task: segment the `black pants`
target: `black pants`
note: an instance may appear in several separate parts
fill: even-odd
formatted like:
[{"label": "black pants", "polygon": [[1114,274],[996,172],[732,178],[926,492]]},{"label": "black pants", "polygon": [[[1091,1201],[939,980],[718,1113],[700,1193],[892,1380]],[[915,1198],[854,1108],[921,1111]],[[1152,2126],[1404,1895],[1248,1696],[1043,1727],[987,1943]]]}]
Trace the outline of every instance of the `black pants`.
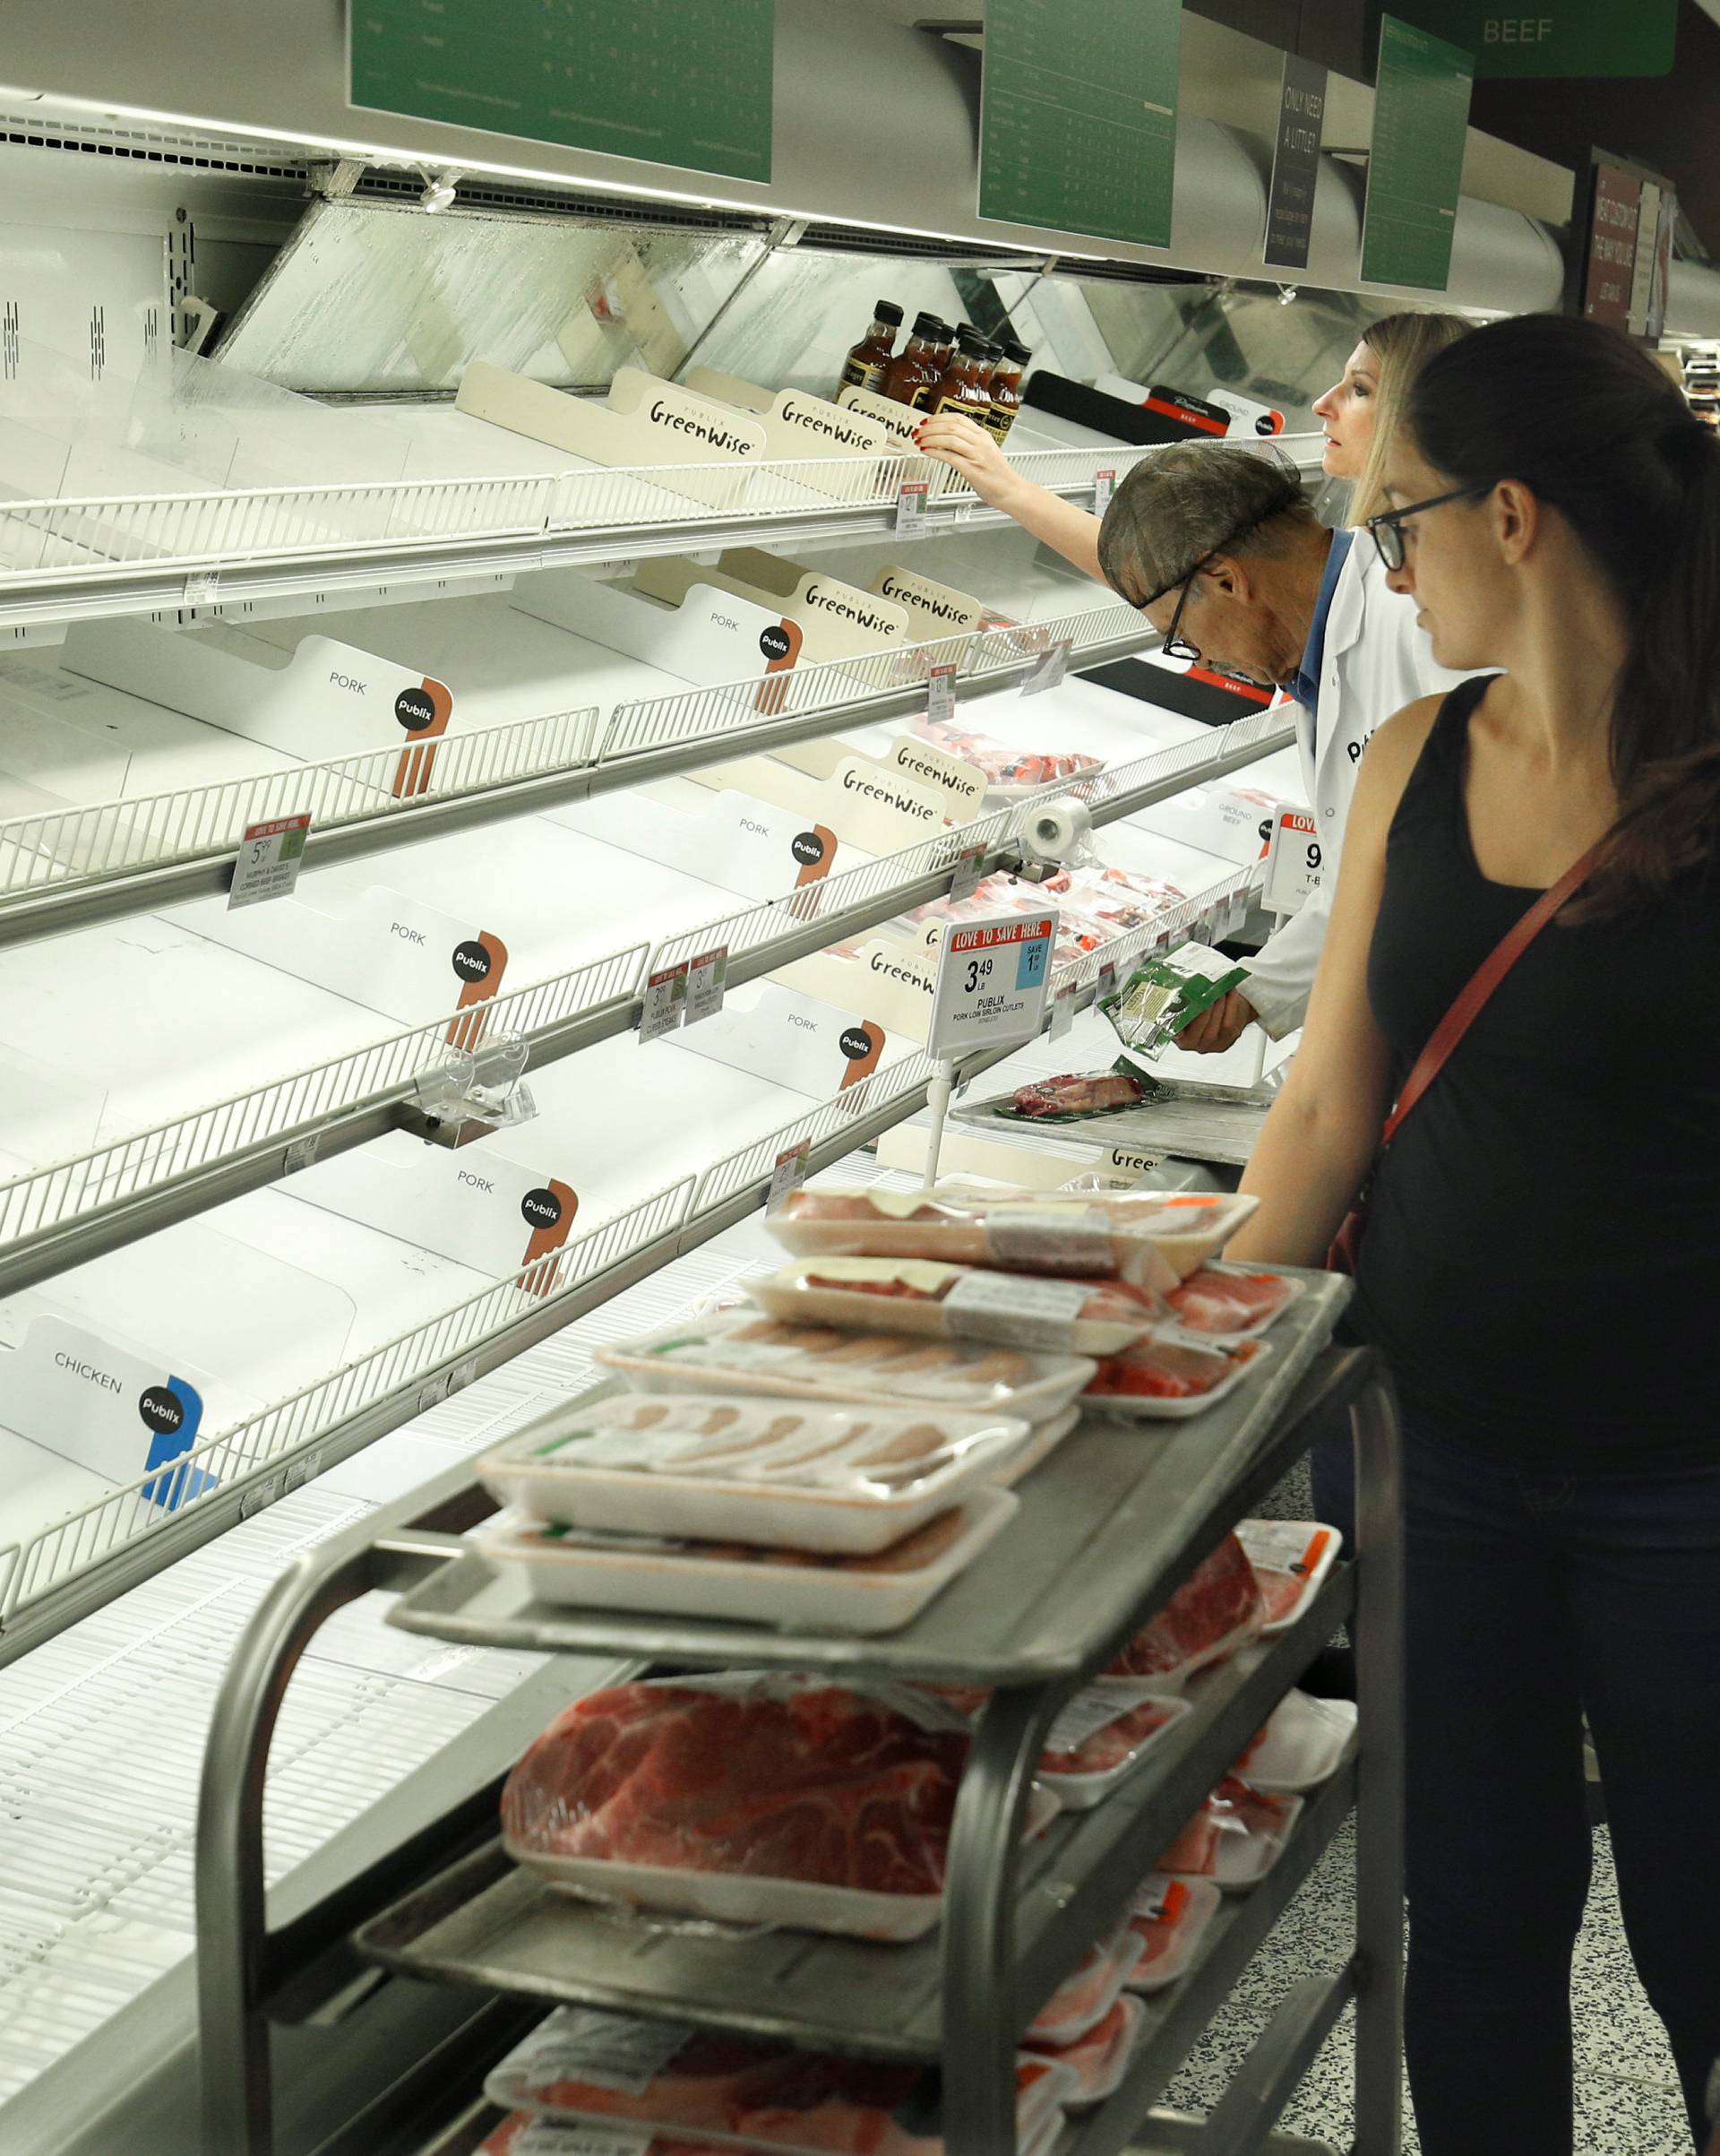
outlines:
[{"label": "black pants", "polygon": [[1669,2034],[1698,2146],[1705,2143],[1704,2086],[1720,2043],[1720,1469],[1625,1478],[1523,1472],[1413,1427],[1406,1434],[1409,1970],[1406,2045],[1423,2156],[1570,2156],[1572,2143],[1571,1956],[1589,1882],[1591,1843],[1585,1799],[1580,1720],[1586,1709],[1601,1765],[1627,1936],[1641,1981]]}]

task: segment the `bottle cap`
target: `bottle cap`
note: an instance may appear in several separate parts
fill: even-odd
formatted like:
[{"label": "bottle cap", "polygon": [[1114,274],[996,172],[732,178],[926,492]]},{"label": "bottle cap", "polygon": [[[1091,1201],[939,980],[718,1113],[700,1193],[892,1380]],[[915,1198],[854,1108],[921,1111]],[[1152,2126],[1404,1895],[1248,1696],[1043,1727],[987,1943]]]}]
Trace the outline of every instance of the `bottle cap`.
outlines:
[{"label": "bottle cap", "polygon": [[899,326],[904,317],[904,309],[898,304],[890,300],[880,300],[874,304],[873,319],[883,321],[894,326]]},{"label": "bottle cap", "polygon": [[923,311],[916,315],[912,333],[915,337],[925,340],[934,340],[939,332],[942,332],[945,326],[938,317],[927,311]]},{"label": "bottle cap", "polygon": [[963,324],[957,333],[958,343],[960,350],[969,357],[983,356],[991,349],[988,341],[970,325]]},{"label": "bottle cap", "polygon": [[1011,363],[1025,367],[1031,358],[1031,352],[1012,336],[1005,336],[1001,341],[1002,351]]}]

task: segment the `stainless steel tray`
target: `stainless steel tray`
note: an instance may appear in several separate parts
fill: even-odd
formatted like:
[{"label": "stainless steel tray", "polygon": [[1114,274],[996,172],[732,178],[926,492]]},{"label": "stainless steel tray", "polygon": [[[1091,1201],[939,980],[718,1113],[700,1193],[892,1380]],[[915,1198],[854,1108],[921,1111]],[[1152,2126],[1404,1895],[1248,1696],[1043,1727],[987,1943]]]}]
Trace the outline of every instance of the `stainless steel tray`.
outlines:
[{"label": "stainless steel tray", "polygon": [[1024,1501],[1017,1517],[910,1627],[882,1637],[810,1634],[744,1624],[581,1609],[537,1602],[473,1551],[455,1558],[400,1599],[390,1619],[403,1629],[456,1641],[529,1650],[600,1651],[698,1664],[873,1671],[959,1684],[1024,1684],[1079,1677],[1121,1641],[1142,1611],[1157,1608],[1222,1533],[1275,1479],[1277,1463],[1296,1453],[1300,1414],[1329,1391],[1346,1358],[1325,1354],[1332,1330],[1352,1290],[1348,1281],[1321,1272],[1295,1274],[1307,1287],[1268,1335],[1275,1352],[1260,1371],[1228,1400],[1189,1421],[1128,1424],[1084,1421],[1019,1488]]},{"label": "stainless steel tray", "polygon": [[1083,1120],[1066,1122],[1036,1122],[999,1114],[1012,1101],[1012,1092],[959,1102],[950,1110],[953,1123],[1036,1136],[1050,1143],[1117,1146],[1234,1166],[1247,1164],[1271,1103],[1243,1099],[1219,1099],[1184,1095]]}]

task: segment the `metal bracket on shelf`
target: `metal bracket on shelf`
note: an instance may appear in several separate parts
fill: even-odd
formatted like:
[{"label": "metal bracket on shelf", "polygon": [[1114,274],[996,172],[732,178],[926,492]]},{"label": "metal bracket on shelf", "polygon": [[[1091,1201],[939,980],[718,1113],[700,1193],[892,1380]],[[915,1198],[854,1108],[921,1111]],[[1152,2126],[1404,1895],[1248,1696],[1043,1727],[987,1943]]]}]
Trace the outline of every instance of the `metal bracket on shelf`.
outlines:
[{"label": "metal bracket on shelf", "polygon": [[414,1100],[400,1107],[401,1126],[432,1143],[452,1150],[534,1118],[538,1111],[530,1090],[520,1082],[530,1056],[531,1042],[517,1033],[502,1033],[470,1048],[456,1048],[443,1061],[419,1073],[413,1081]]}]

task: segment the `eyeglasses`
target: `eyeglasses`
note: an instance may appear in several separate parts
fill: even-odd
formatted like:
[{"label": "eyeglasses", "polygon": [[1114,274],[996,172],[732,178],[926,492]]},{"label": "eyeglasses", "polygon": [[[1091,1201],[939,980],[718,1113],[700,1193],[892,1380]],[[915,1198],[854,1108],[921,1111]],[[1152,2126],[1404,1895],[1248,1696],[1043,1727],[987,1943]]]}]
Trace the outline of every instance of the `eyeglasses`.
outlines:
[{"label": "eyeglasses", "polygon": [[1406,559],[1406,537],[1400,526],[1409,518],[1456,501],[1479,497],[1492,492],[1492,482],[1460,488],[1395,510],[1382,513],[1367,519],[1367,525],[1383,565],[1390,572],[1403,569]]}]

